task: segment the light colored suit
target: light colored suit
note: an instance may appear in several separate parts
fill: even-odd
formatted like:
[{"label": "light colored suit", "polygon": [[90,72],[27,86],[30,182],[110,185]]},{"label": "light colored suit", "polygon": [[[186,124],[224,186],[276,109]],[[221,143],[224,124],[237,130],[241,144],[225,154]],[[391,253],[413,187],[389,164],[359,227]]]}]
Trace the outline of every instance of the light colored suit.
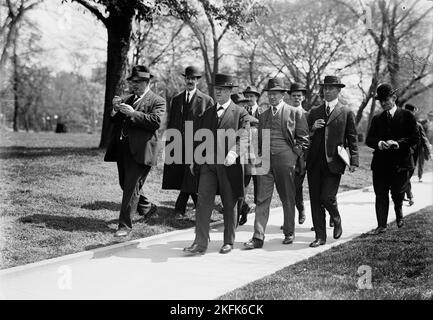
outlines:
[{"label": "light colored suit", "polygon": [[281,118],[281,124],[279,127],[287,145],[282,145],[281,152],[270,154],[270,170],[266,175],[257,175],[257,187],[258,185],[257,197],[256,214],[254,226],[254,238],[264,240],[265,231],[269,215],[270,204],[272,199],[273,191],[275,185],[281,201],[283,205],[284,220],[283,231],[286,236],[294,235],[295,230],[294,226],[295,210],[295,168],[298,157],[302,156],[304,151],[308,146],[308,127],[305,115],[301,110],[288,105],[284,103],[281,108],[275,116],[272,115],[272,108],[270,108],[259,115],[259,145],[262,151],[262,158],[267,157],[263,153],[264,150],[261,139],[264,129],[270,129],[270,124],[276,116]]}]

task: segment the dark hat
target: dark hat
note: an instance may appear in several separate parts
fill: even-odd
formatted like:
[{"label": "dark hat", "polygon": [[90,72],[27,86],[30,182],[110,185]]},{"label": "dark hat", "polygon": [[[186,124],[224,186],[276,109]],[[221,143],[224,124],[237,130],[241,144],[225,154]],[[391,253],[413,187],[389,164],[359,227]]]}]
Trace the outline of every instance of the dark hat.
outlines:
[{"label": "dark hat", "polygon": [[419,109],[415,106],[411,104],[405,104],[404,109],[408,110],[412,112],[417,112],[418,110]]},{"label": "dark hat", "polygon": [[231,100],[236,104],[243,102],[249,102],[249,99],[246,99],[243,94],[239,93],[235,93],[230,96]]},{"label": "dark hat", "polygon": [[235,87],[239,87],[233,83],[233,76],[226,74],[218,73],[216,74],[215,75],[215,81],[214,86],[223,87],[231,87],[229,88]]},{"label": "dark hat", "polygon": [[318,84],[321,86],[329,85],[336,86],[341,88],[345,87],[345,84],[341,83],[341,80],[336,76],[325,76],[324,81],[325,82]]},{"label": "dark hat", "polygon": [[296,91],[301,91],[305,93],[307,91],[305,87],[301,84],[297,82],[293,82],[295,83],[292,83],[289,90],[288,91],[289,94]]},{"label": "dark hat", "polygon": [[242,92],[244,95],[248,93],[250,93],[254,94],[258,97],[260,97],[261,94],[258,91],[256,87],[251,85],[252,86],[247,86],[247,88]]},{"label": "dark hat", "polygon": [[397,89],[395,91],[393,88],[390,84],[386,83],[382,83],[377,87],[376,92],[375,99],[378,100],[385,100],[396,93]]},{"label": "dark hat", "polygon": [[282,78],[270,78],[268,82],[266,88],[263,90],[268,91],[284,91],[282,92],[289,91],[285,88],[284,87],[284,82]]},{"label": "dark hat", "polygon": [[189,66],[187,67],[186,67],[185,71],[182,75],[182,76],[187,77],[194,77],[201,78],[202,76],[201,71],[200,73],[199,69],[194,66]]},{"label": "dark hat", "polygon": [[130,80],[148,80],[154,77],[153,76],[147,67],[142,65],[136,65],[132,67],[132,68],[130,76],[126,79],[129,81]]}]

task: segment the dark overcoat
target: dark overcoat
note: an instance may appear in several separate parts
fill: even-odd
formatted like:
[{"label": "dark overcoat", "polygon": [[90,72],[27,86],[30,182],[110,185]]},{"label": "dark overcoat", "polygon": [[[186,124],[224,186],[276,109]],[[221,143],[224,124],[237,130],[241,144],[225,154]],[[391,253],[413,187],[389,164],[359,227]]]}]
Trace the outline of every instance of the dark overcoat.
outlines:
[{"label": "dark overcoat", "polygon": [[[190,193],[197,193],[198,189],[198,185],[195,177],[192,176],[189,169],[189,164],[185,164],[185,154],[189,149],[185,149],[185,121],[192,121],[193,125],[192,136],[197,129],[197,119],[199,115],[202,115],[205,110],[213,105],[213,99],[209,96],[197,89],[195,95],[191,98],[190,105],[186,109],[184,105],[186,98],[186,91],[181,92],[172,99],[168,112],[167,121],[167,129],[174,129],[179,130],[182,134],[182,163],[164,164],[163,174],[162,189],[175,190],[181,190]],[[172,138],[166,142],[166,146],[172,142]],[[186,142],[193,144],[192,140]]]}]

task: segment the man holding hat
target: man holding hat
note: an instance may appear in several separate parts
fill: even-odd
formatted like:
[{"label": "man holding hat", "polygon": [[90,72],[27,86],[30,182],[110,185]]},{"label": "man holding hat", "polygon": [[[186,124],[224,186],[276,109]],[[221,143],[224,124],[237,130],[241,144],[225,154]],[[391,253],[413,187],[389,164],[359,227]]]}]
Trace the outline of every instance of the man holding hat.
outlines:
[{"label": "man holding hat", "polygon": [[[194,255],[204,254],[207,250],[209,237],[210,221],[216,194],[220,194],[224,209],[223,215],[224,219],[224,242],[219,252],[225,254],[231,251],[234,245],[237,212],[236,205],[238,199],[244,197],[243,169],[239,161],[245,154],[248,142],[249,116],[245,109],[234,104],[230,98],[233,87],[237,87],[233,82],[233,76],[226,74],[216,73],[215,78],[215,91],[216,105],[209,108],[198,118],[198,129],[206,129],[211,132],[213,141],[211,150],[205,148],[201,153],[203,159],[197,159],[195,154],[192,170],[199,180],[198,193],[198,200],[196,210],[196,218],[195,239],[192,245],[183,249],[187,254]],[[209,137],[204,136],[204,140],[200,145],[207,144],[206,141]]]},{"label": "man holding hat", "polygon": [[[284,86],[283,80],[279,78],[273,78],[268,81],[266,89],[271,107],[259,115],[259,140],[264,130],[270,130],[270,168],[268,173],[257,176],[257,201],[255,213],[254,232],[252,239],[243,245],[247,249],[262,248],[265,236],[265,231],[269,216],[270,205],[272,198],[275,185],[281,201],[283,208],[284,219],[283,230],[285,237],[282,244],[289,244],[293,243],[295,236],[295,168],[298,158],[302,156],[303,152],[308,147],[308,128],[306,119],[304,114],[301,110],[288,105],[283,100],[284,94],[287,90]],[[262,151],[264,150],[264,146],[259,143]],[[262,154],[263,157],[267,156]]]},{"label": "man holding hat", "polygon": [[409,111],[401,108],[397,108],[395,102],[397,98],[396,92],[389,83],[383,83],[378,86],[375,99],[379,101],[382,108],[383,112],[373,117],[366,139],[366,143],[370,148],[374,149],[371,167],[373,175],[373,181],[374,191],[376,196],[375,203],[376,214],[378,227],[371,233],[375,235],[385,232],[387,227],[387,220],[389,208],[389,193],[391,190],[391,196],[394,203],[394,208],[396,216],[397,224],[399,228],[403,226],[403,217],[402,206],[409,172],[414,168],[413,159],[411,153],[411,149],[418,141],[417,123],[413,114]]},{"label": "man holding hat", "polygon": [[[190,195],[196,207],[197,203],[197,196],[198,188],[196,178],[191,173],[189,169],[190,164],[185,163],[185,156],[187,152],[191,152],[186,148],[185,137],[185,129],[186,121],[190,122],[189,124],[193,126],[192,135],[192,139],[196,130],[198,116],[214,104],[213,99],[199,90],[197,84],[202,75],[196,67],[192,66],[188,66],[185,70],[184,74],[186,89],[171,99],[170,107],[168,111],[167,124],[167,129],[176,129],[180,131],[182,135],[182,148],[181,163],[165,164],[163,174],[162,189],[180,190],[175,206],[175,215],[179,218],[185,215],[187,203]],[[166,144],[172,143],[172,141],[167,141]]]},{"label": "man holding hat", "polygon": [[136,212],[141,197],[139,193],[152,166],[156,164],[159,148],[156,132],[160,127],[166,108],[164,99],[151,91],[149,86],[150,80],[153,76],[147,67],[141,65],[137,65],[132,68],[131,75],[127,78],[130,94],[122,98],[117,96],[113,97],[113,109],[111,115],[111,119],[113,123],[113,128],[110,140],[104,160],[117,162],[120,185],[123,191],[122,202],[120,212],[118,229],[115,236],[121,237],[129,235],[132,228],[131,215]]},{"label": "man holding hat", "polygon": [[[354,114],[348,107],[341,104],[338,99],[341,89],[345,87],[337,76],[325,76],[324,82],[320,84],[324,98],[324,103],[311,109],[308,116],[308,121],[311,141],[306,162],[312,216],[315,235],[315,239],[309,247],[317,247],[326,243],[327,235],[326,231],[325,210],[328,211],[334,224],[333,236],[335,240],[342,236],[342,225],[337,203],[337,194],[341,178],[347,165],[349,165],[349,171],[354,172],[359,163],[357,143],[357,134]],[[346,152],[348,146],[350,157],[350,164],[344,161],[341,154]]]}]

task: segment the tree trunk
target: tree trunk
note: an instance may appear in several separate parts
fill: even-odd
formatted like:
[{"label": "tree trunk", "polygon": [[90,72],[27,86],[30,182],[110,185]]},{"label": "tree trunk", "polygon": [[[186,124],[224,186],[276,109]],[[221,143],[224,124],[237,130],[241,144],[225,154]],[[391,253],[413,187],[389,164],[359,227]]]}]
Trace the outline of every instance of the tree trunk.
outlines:
[{"label": "tree trunk", "polygon": [[14,74],[13,79],[13,83],[14,105],[13,126],[13,132],[18,132],[18,121],[19,103],[18,99],[19,99],[18,95],[19,83],[18,66],[17,45],[18,32],[16,28],[14,37],[13,58],[12,57]]},{"label": "tree trunk", "polygon": [[111,131],[110,115],[112,108],[112,100],[115,95],[120,93],[120,81],[127,66],[127,56],[130,45],[130,39],[132,28],[133,10],[127,13],[123,12],[119,15],[119,12],[111,10],[106,25],[108,38],[107,53],[107,63],[106,84],[104,110],[100,144],[99,145],[100,148],[107,148]]}]

